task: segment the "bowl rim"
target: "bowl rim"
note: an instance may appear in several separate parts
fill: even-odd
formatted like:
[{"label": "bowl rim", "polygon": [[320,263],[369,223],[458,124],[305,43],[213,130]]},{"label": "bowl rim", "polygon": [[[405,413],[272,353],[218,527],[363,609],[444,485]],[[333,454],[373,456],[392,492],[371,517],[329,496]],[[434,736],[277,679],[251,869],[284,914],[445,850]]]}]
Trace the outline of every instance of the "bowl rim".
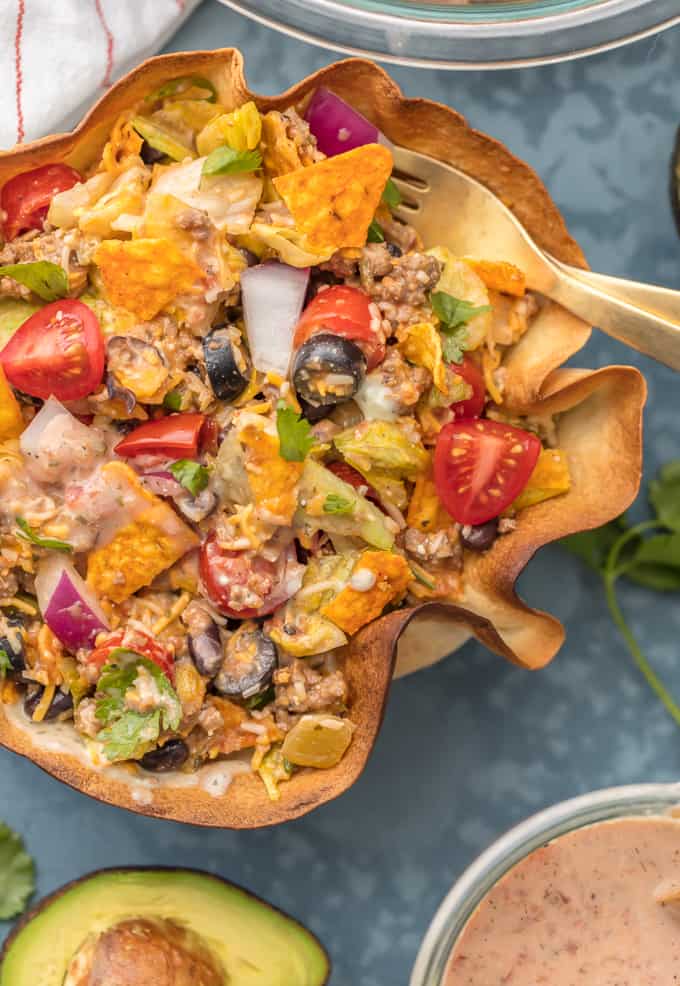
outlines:
[{"label": "bowl rim", "polygon": [[536,848],[548,841],[589,824],[619,817],[661,814],[676,805],[680,806],[680,782],[634,784],[598,789],[554,804],[528,817],[505,832],[475,859],[456,880],[441,902],[422,940],[412,971],[408,986],[441,986],[446,965],[456,940],[479,902],[506,872]]},{"label": "bowl rim", "polygon": [[[680,14],[668,4],[660,16],[654,14],[662,0],[599,0],[598,4],[555,13],[496,23],[449,23],[348,7],[340,0],[315,0],[317,12],[343,26],[347,37],[356,36],[368,25],[400,48],[407,34],[411,42],[415,36],[421,45],[426,45],[434,30],[451,43],[455,57],[431,58],[373,46],[360,47],[347,40],[334,40],[309,27],[309,7],[307,2],[298,6],[305,15],[302,22],[284,23],[273,11],[282,9],[277,0],[263,0],[267,10],[253,10],[253,0],[218,0],[224,5],[262,25],[299,40],[327,50],[408,67],[456,70],[498,70],[539,66],[584,58],[642,40],[680,24]],[[594,23],[602,25],[606,18],[619,20],[616,36],[589,44],[587,36]],[[528,47],[547,35],[561,38],[560,50],[529,54]],[[504,57],[481,57],[482,46],[503,43]],[[507,41],[519,48],[515,54],[508,54]],[[470,44],[481,54],[469,58]],[[287,10],[293,9],[296,0],[288,0]]]}]

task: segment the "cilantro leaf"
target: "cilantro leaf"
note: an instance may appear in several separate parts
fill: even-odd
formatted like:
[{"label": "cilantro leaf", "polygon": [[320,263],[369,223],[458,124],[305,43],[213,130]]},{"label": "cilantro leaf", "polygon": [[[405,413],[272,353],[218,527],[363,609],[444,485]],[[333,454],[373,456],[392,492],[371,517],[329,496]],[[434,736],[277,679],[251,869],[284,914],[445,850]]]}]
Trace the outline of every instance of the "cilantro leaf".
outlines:
[{"label": "cilantro leaf", "polygon": [[209,479],[209,473],[207,468],[199,463],[189,459],[181,459],[169,465],[169,470],[177,481],[194,496],[195,496],[207,487]]},{"label": "cilantro leaf", "polygon": [[6,276],[27,287],[35,294],[47,302],[53,301],[65,297],[69,289],[67,274],[61,266],[48,261],[41,260],[36,262],[12,264],[0,266],[0,277]]},{"label": "cilantro leaf", "polygon": [[603,570],[606,559],[612,547],[626,528],[622,521],[618,519],[596,529],[579,532],[562,539],[561,544],[570,552],[580,558],[594,571],[599,573]]},{"label": "cilantro leaf", "polygon": [[446,361],[458,364],[462,362],[464,353],[467,348],[468,335],[467,330],[463,325],[457,329],[442,333],[442,353]]},{"label": "cilantro leaf", "polygon": [[393,178],[388,178],[387,182],[383,191],[381,201],[391,208],[395,208],[401,204],[402,198],[400,191],[392,179]]},{"label": "cilantro leaf", "polygon": [[381,243],[385,241],[385,238],[383,230],[379,223],[374,218],[368,227],[367,236],[367,242],[372,243]]},{"label": "cilantro leaf", "polygon": [[258,150],[237,151],[225,145],[217,148],[208,155],[203,165],[202,174],[208,176],[242,173],[252,172],[262,167],[262,159]]},{"label": "cilantro leaf", "polygon": [[327,493],[323,507],[324,513],[331,514],[345,515],[353,513],[357,503],[334,493]]},{"label": "cilantro leaf", "polygon": [[24,518],[17,516],[15,519],[19,530],[16,532],[17,536],[39,547],[62,552],[72,552],[74,549],[70,543],[56,539],[43,537],[37,534]]},{"label": "cilantro leaf", "polygon": [[280,446],[280,456],[287,461],[303,461],[315,443],[309,422],[283,401],[279,401],[277,408],[277,414],[276,423]]},{"label": "cilantro leaf", "polygon": [[[104,754],[111,762],[134,758],[159,738],[161,730],[176,730],[181,720],[182,710],[180,701],[168,678],[155,663],[134,651],[123,648],[114,648],[109,656],[109,663],[104,667],[98,683],[95,698],[95,717],[107,727],[98,734],[98,740],[104,744]],[[139,712],[127,706],[125,699],[128,689],[133,688],[141,667],[152,677],[160,698],[157,708],[144,712]]]},{"label": "cilantro leaf", "polygon": [[178,411],[181,409],[182,401],[182,396],[179,390],[175,390],[168,391],[163,400],[163,407],[172,411]]},{"label": "cilantro leaf", "polygon": [[660,524],[676,532],[680,532],[680,460],[674,460],[663,466],[657,479],[651,481],[649,485],[649,500],[655,511]]},{"label": "cilantro leaf", "polygon": [[5,824],[0,822],[0,920],[5,920],[20,914],[24,909],[35,888],[35,866],[32,858],[25,850],[23,840]]},{"label": "cilantro leaf", "polygon": [[430,301],[434,312],[440,320],[440,330],[443,335],[443,353],[448,362],[462,363],[463,352],[467,349],[467,336],[466,325],[473,317],[491,310],[490,305],[476,306],[467,301],[459,299],[443,291],[437,291],[430,294]]},{"label": "cilantro leaf", "polygon": [[626,577],[640,584],[658,591],[676,591],[680,589],[680,534],[659,534],[645,540],[640,540],[630,564],[625,570]]},{"label": "cilantro leaf", "polygon": [[161,711],[158,709],[150,713],[141,713],[131,710],[126,710],[108,727],[100,732],[97,737],[104,745],[104,753],[109,761],[119,761],[132,759],[149,744],[153,744],[159,738],[161,727]]}]

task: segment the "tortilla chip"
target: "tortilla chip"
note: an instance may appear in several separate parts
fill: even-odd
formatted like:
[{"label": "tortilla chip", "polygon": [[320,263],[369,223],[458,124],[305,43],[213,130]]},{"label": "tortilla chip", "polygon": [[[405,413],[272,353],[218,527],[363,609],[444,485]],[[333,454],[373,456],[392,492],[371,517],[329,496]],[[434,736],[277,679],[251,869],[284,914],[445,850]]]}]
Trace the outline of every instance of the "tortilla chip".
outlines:
[{"label": "tortilla chip", "polygon": [[274,185],[294,217],[297,229],[306,235],[306,245],[310,250],[320,252],[330,248],[361,247],[365,244],[368,227],[373,218],[392,168],[392,155],[386,147],[376,144],[365,145],[278,177],[274,179]]},{"label": "tortilla chip", "polygon": [[523,296],[526,291],[526,275],[522,270],[513,264],[508,262],[480,260],[465,258],[465,262],[475,271],[485,284],[487,288],[519,297]]},{"label": "tortilla chip", "polygon": [[180,295],[194,291],[199,287],[203,277],[202,270],[169,240],[148,238],[130,241],[106,240],[101,243],[94,254],[94,261],[100,270],[107,299],[112,305],[124,308],[144,321],[150,320]]},{"label": "tortilla chip", "polygon": [[571,483],[568,459],[566,453],[559,449],[553,449],[543,448],[541,452],[526,487],[513,503],[513,508],[517,511],[545,500],[566,493],[570,488]]},{"label": "tortilla chip", "polygon": [[355,634],[363,626],[380,616],[387,605],[403,596],[412,577],[410,568],[404,557],[393,552],[381,551],[366,551],[361,554],[354,567],[352,576],[365,572],[372,574],[375,578],[373,586],[363,591],[352,587],[351,583],[341,590],[333,600],[321,608],[320,613],[349,635]]},{"label": "tortilla chip", "polygon": [[297,487],[303,468],[303,462],[287,461],[280,456],[278,439],[268,433],[265,429],[249,424],[239,432],[239,441],[246,446],[245,467],[251,491],[256,505],[276,517],[277,521],[282,524],[290,524],[297,506]]},{"label": "tortilla chip", "polygon": [[441,335],[437,328],[430,322],[422,322],[403,327],[398,333],[399,342],[398,347],[405,358],[415,365],[426,368],[431,372],[434,384],[441,393],[447,393],[447,381],[446,370],[443,358]]},{"label": "tortilla chip", "polygon": [[425,533],[431,533],[454,526],[455,522],[445,509],[438,496],[430,465],[428,470],[419,474],[416,478],[407,513],[407,526]]}]

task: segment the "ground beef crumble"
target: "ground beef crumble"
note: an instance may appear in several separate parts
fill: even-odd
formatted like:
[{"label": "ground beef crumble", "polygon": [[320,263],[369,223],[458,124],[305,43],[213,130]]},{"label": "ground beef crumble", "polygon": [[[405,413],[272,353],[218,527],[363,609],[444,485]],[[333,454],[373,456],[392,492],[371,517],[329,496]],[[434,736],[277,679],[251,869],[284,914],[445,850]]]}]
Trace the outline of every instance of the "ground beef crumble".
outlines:
[{"label": "ground beef crumble", "polygon": [[343,713],[348,697],[348,686],[342,671],[337,670],[324,675],[311,667],[305,661],[296,659],[289,666],[278,669],[274,674],[275,696],[275,717],[278,725],[289,726],[293,724],[294,718],[305,713],[323,711],[333,715]]},{"label": "ground beef crumble", "polygon": [[407,528],[402,537],[402,543],[406,553],[421,562],[429,562],[447,559],[453,559],[456,565],[462,562],[462,551],[459,538],[459,525],[455,525],[450,528],[436,532],[426,533],[413,528]]},{"label": "ground beef crumble", "polygon": [[380,252],[369,247],[369,254],[364,249],[360,266],[361,286],[377,305],[384,319],[388,320],[395,332],[399,326],[415,323],[431,317],[429,295],[438,282],[441,272],[440,262],[434,257],[421,253],[412,253],[399,257],[391,257],[386,247]]}]

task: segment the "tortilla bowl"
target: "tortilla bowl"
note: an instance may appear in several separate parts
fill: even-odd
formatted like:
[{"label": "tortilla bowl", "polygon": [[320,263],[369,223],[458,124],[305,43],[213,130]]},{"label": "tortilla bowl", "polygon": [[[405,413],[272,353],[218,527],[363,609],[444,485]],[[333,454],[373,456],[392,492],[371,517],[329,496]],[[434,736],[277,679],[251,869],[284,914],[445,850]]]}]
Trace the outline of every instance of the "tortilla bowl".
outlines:
[{"label": "tortilla bowl", "polygon": [[[211,827],[250,828],[279,823],[302,815],[343,793],[360,776],[378,734],[393,671],[402,674],[432,664],[473,635],[494,651],[524,668],[537,669],[551,661],[564,640],[564,629],[554,616],[532,609],[516,596],[513,584],[538,547],[577,531],[596,527],[624,512],[637,493],[641,472],[641,421],[646,389],[639,371],[629,367],[610,367],[593,372],[558,368],[587,342],[591,327],[550,302],[506,358],[506,405],[517,414],[557,414],[558,445],[568,453],[573,483],[569,493],[522,510],[515,531],[498,539],[487,553],[466,558],[464,591],[456,606],[431,603],[395,611],[364,628],[345,649],[344,665],[351,692],[351,719],[357,724],[353,740],[342,762],[327,771],[300,770],[281,789],[280,800],[270,801],[258,776],[214,763],[192,775],[169,775],[161,780],[142,778],[122,767],[97,769],[61,726],[29,724],[16,707],[0,707],[0,744],[26,757],[63,782],[102,801],[145,814]],[[393,141],[449,162],[485,183],[513,210],[539,244],[560,259],[584,267],[586,261],[537,175],[499,143],[473,130],[453,109],[421,99],[406,99],[384,71],[368,61],[351,59],[326,67],[278,97],[261,97],[247,90],[241,54],[232,48],[210,52],[178,53],[150,59],[117,83],[72,133],[49,137],[0,155],[0,186],[16,173],[59,159],[84,170],[102,148],[118,114],[165,81],[187,74],[210,77],[227,109],[252,98],[263,111],[301,103],[319,85],[327,86],[357,107]]]}]

